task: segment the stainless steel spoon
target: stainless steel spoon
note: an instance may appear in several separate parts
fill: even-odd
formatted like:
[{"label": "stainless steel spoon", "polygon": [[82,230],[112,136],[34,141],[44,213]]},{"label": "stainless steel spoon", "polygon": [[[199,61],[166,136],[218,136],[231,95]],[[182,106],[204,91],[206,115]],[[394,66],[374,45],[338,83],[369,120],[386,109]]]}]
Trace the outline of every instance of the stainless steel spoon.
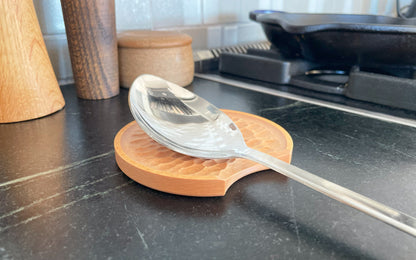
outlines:
[{"label": "stainless steel spoon", "polygon": [[332,198],[344,203],[411,235],[416,236],[416,219],[412,217],[343,187],[256,150],[247,147],[240,131],[230,118],[213,105],[191,92],[172,83],[151,75],[142,75],[135,80],[130,89],[129,96],[130,109],[136,121],[148,135],[161,144],[177,152],[191,156],[206,158],[230,158],[241,157],[257,162],[301,183]]}]

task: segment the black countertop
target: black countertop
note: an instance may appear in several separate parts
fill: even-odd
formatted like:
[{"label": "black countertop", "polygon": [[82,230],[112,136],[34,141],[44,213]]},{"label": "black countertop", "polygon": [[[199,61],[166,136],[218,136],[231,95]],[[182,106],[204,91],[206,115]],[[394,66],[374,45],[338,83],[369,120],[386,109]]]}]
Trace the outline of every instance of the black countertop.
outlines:
[{"label": "black countertop", "polygon": [[[125,176],[118,168],[114,156],[113,140],[118,130],[133,120],[127,105],[127,90],[122,90],[119,96],[108,100],[92,101],[77,99],[73,85],[62,87],[67,106],[63,110],[44,118],[20,123],[0,125],[0,258],[5,259],[58,259],[65,258],[88,259],[279,259],[329,259],[350,258],[373,259],[414,259],[416,252],[416,239],[381,222],[271,171],[264,171],[247,176],[233,185],[224,197],[198,198],[171,195],[146,188]],[[327,108],[250,91],[196,78],[190,89],[219,107],[258,114],[276,122],[288,130],[294,141],[293,164],[411,215],[416,216],[416,128],[369,118]]]}]

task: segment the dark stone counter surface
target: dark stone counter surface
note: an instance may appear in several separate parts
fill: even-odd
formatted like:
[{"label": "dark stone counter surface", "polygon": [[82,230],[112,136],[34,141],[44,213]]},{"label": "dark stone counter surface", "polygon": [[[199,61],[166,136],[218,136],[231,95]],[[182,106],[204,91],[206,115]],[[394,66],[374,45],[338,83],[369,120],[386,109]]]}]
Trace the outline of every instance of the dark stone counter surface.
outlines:
[{"label": "dark stone counter surface", "polygon": [[[149,189],[129,179],[118,169],[114,156],[113,140],[117,132],[126,124],[133,120],[127,105],[127,90],[122,90],[120,96],[104,101],[89,101],[78,99],[72,85],[62,87],[67,106],[61,111],[41,119],[18,123],[0,125],[0,259],[9,259],[260,259],[414,259],[416,255],[416,239],[381,222],[271,171],[260,172],[246,177],[235,183],[224,197],[196,198],[172,195]],[[291,134],[294,141],[293,164],[416,217],[416,128],[368,118],[331,109],[271,96],[195,78],[190,89],[221,108],[245,111],[263,116],[280,124]]]}]

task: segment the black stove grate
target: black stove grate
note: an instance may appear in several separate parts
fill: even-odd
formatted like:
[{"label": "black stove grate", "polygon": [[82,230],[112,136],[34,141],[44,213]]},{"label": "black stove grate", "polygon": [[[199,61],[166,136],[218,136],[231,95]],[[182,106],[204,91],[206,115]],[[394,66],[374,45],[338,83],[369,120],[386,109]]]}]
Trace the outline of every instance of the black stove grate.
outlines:
[{"label": "black stove grate", "polygon": [[346,64],[324,64],[317,62],[313,62],[302,59],[285,59],[277,50],[263,49],[258,48],[254,49],[248,49],[243,53],[228,51],[220,53],[219,58],[219,72],[276,84],[283,84],[335,95],[342,95],[348,98],[409,110],[416,111],[416,78],[415,67],[406,67],[388,66],[368,68],[361,68],[357,66],[349,66]]}]

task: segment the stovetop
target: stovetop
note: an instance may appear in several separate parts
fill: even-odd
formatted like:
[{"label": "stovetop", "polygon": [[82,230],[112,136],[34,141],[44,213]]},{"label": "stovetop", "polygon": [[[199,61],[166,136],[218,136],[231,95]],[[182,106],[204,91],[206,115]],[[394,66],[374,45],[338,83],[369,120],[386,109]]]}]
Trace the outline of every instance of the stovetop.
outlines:
[{"label": "stovetop", "polygon": [[210,50],[211,56],[205,53],[204,58],[197,59],[196,68],[199,76],[230,84],[241,85],[246,88],[267,89],[276,93],[290,93],[295,98],[310,100],[317,102],[329,103],[340,107],[350,107],[354,110],[358,109],[362,112],[379,113],[385,115],[414,120],[416,116],[416,82],[415,76],[416,67],[390,66],[384,66],[361,67],[356,65],[337,63],[339,64],[310,61],[303,59],[287,59],[268,43],[250,45],[220,49]]}]

